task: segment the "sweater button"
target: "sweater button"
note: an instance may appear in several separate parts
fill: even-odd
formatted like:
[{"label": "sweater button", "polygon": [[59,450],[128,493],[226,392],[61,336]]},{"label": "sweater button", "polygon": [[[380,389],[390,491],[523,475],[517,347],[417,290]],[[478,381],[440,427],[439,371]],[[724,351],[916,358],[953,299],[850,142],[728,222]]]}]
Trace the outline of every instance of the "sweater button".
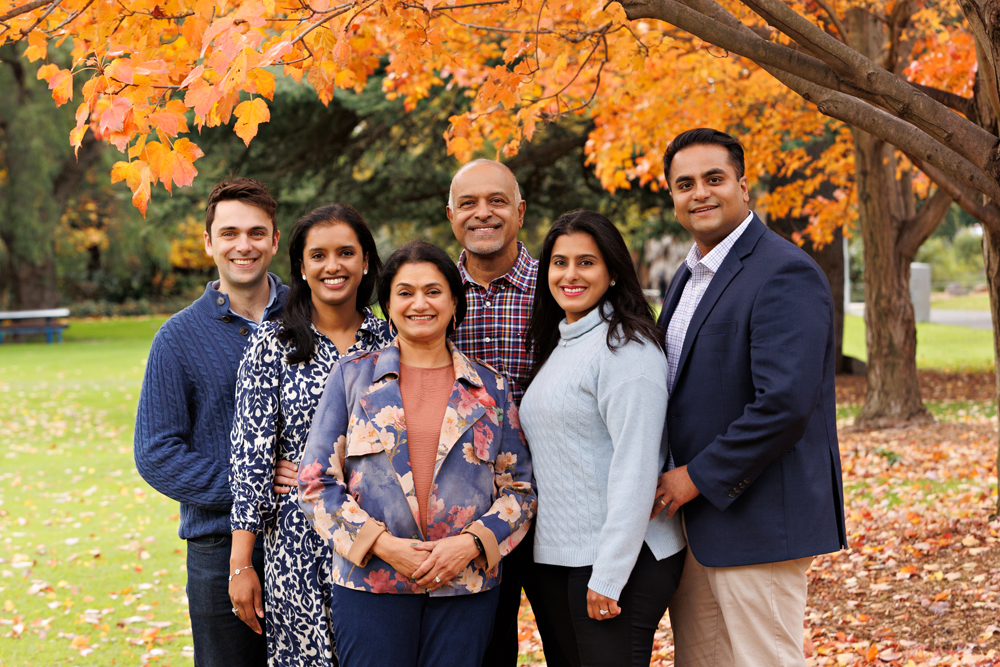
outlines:
[{"label": "sweater button", "polygon": [[226,315],[222,317],[222,321],[226,323],[228,323],[231,321],[231,317],[227,315]]},{"label": "sweater button", "polygon": [[216,301],[218,305],[223,305],[225,302],[225,298],[221,296],[217,298]]},{"label": "sweater button", "polygon": [[247,327],[241,327],[239,331],[241,335],[245,336],[247,335],[249,331]]}]

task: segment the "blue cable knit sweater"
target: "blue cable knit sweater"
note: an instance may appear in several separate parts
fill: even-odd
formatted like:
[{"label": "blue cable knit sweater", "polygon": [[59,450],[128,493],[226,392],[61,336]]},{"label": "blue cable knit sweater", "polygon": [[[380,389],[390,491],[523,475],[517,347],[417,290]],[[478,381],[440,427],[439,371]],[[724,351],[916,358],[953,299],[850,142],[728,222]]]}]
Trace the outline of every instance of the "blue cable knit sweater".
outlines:
[{"label": "blue cable knit sweater", "polygon": [[[179,536],[184,539],[231,532],[229,517],[232,499],[228,478],[230,463],[230,435],[234,414],[237,371],[252,331],[245,321],[230,312],[229,296],[216,290],[210,282],[203,295],[189,306],[166,321],[154,338],[147,362],[137,413],[134,441],[134,457],[139,474],[157,490],[180,503]],[[273,319],[281,313],[288,290],[277,277],[269,274],[277,287],[275,300],[264,313],[264,320]]]}]

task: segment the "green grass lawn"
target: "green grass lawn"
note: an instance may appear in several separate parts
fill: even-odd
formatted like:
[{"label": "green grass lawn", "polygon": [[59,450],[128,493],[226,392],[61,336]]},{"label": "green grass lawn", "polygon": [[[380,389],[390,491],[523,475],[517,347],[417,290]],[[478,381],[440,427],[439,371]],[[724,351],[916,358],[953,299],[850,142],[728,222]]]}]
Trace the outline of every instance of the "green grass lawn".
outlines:
[{"label": "green grass lawn", "polygon": [[970,310],[979,310],[990,311],[989,298],[987,294],[970,294],[965,296],[950,297],[942,295],[932,295],[931,307],[935,309]]},{"label": "green grass lawn", "polygon": [[[917,364],[919,368],[931,368],[951,370],[993,370],[994,360],[991,331],[927,323],[917,323]],[[866,349],[864,320],[859,316],[846,316],[844,330],[844,354],[864,360],[867,356]]]},{"label": "green grass lawn", "polygon": [[190,665],[191,645],[184,592],[184,544],[176,537],[178,505],[154,491],[136,474],[132,458],[133,422],[145,361],[152,335],[164,318],[72,323],[62,345],[4,344],[0,348],[0,518],[0,663],[3,667],[53,665]]},{"label": "green grass lawn", "polygon": [[[186,608],[184,544],[177,537],[178,505],[150,488],[135,471],[132,455],[134,417],[149,344],[164,317],[72,322],[61,345],[38,343],[0,345],[0,570],[0,667],[124,665],[191,666],[190,631]],[[918,325],[918,356],[921,367],[984,368],[992,366],[991,332],[924,324]],[[991,405],[930,404],[929,408],[942,419],[993,415]],[[845,352],[864,358],[863,321],[848,316],[845,331]],[[843,417],[857,409],[842,405]]]}]

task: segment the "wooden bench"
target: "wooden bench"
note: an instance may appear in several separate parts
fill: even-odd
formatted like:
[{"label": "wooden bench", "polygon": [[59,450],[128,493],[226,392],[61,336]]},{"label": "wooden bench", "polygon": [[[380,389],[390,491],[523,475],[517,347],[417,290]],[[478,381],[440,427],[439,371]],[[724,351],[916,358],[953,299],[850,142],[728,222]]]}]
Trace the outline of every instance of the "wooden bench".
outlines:
[{"label": "wooden bench", "polygon": [[[11,334],[45,334],[47,343],[62,342],[63,336],[63,331],[68,325],[53,321],[59,318],[64,318],[70,315],[69,309],[63,308],[56,309],[19,311],[0,311],[0,344],[2,344],[4,335]],[[44,322],[29,322],[33,320],[40,320]]]}]

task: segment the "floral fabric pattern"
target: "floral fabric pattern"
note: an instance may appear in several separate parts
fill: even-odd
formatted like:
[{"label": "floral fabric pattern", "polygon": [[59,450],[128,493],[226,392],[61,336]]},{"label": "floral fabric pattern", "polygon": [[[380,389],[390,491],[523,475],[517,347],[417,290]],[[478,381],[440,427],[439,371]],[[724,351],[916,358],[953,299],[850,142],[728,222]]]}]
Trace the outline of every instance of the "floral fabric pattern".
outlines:
[{"label": "floral fabric pattern", "polygon": [[[314,329],[316,345],[312,361],[290,366],[285,359],[293,346],[279,339],[280,322],[267,322],[253,335],[239,371],[232,441],[230,479],[234,500],[230,518],[233,529],[243,529],[262,535],[265,552],[265,577],[267,640],[270,667],[297,667],[301,665],[335,665],[330,608],[332,589],[330,548],[309,525],[298,504],[298,488],[277,497],[273,492],[273,476],[276,459],[286,459],[299,464],[316,407],[330,372],[340,356],[334,343]],[[391,341],[387,324],[368,310],[351,351],[378,349]]]},{"label": "floral fabric pattern", "polygon": [[398,382],[399,351],[395,344],[377,352],[360,353],[343,359],[332,372],[316,412],[299,473],[300,504],[320,536],[333,547],[333,580],[337,585],[377,593],[421,593],[425,591],[369,552],[373,539],[383,528],[396,537],[430,541],[473,531],[484,543],[487,559],[476,559],[448,586],[430,593],[434,596],[462,595],[488,590],[500,583],[499,560],[517,545],[534,515],[536,501],[529,454],[522,434],[508,381],[496,370],[468,359],[449,343],[456,378],[442,425],[428,507],[428,524],[421,527],[407,444],[406,423]]}]

